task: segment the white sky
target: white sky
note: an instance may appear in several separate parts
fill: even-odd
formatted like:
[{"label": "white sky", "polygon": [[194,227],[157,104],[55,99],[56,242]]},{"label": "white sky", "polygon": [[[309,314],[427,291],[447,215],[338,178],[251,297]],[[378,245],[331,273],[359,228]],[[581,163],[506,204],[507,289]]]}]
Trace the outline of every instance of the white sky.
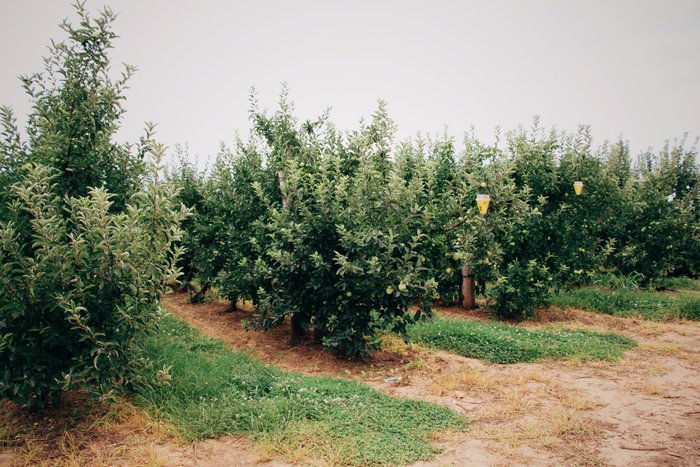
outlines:
[{"label": "white sky", "polygon": [[[379,98],[386,100],[401,137],[447,130],[458,137],[473,124],[479,137],[491,142],[497,124],[508,130],[540,114],[543,124],[573,131],[579,123],[591,124],[597,141],[625,136],[635,152],[689,132],[692,137],[700,134],[700,0],[653,1],[540,1],[530,0],[474,1],[277,1],[89,0],[87,8],[94,12],[106,2],[120,15],[114,27],[119,36],[113,55],[115,65],[123,61],[139,67],[127,95],[127,109],[120,137],[136,141],[145,120],[157,121],[159,139],[172,147],[176,143],[189,143],[191,154],[203,160],[216,153],[220,141],[232,142],[235,129],[248,133],[248,90],[255,85],[262,105],[273,110],[283,81],[289,84],[299,119],[313,118],[330,106],[333,120],[340,129],[354,128],[361,117],[371,115]],[[41,70],[48,40],[64,38],[57,24],[74,13],[67,0],[0,0],[0,103],[12,106],[22,122],[29,105],[16,76]]]}]

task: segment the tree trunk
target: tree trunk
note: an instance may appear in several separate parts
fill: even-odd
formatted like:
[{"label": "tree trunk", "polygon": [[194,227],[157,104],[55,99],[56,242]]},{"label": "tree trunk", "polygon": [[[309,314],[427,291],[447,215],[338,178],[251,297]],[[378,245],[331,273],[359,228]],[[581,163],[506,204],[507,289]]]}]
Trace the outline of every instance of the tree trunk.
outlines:
[{"label": "tree trunk", "polygon": [[323,328],[319,327],[315,327],[314,330],[314,342],[320,344],[323,342],[323,338],[325,337],[325,331]]},{"label": "tree trunk", "polygon": [[284,171],[281,170],[277,172],[277,173],[280,190],[282,194],[282,206],[286,208],[288,200],[286,194],[286,175]]},{"label": "tree trunk", "polygon": [[476,308],[475,293],[474,281],[472,276],[471,271],[469,266],[465,264],[461,269],[462,273],[462,291],[463,299],[462,304],[463,308],[468,309],[472,309]]},{"label": "tree trunk", "polygon": [[301,317],[297,314],[293,314],[291,317],[291,332],[292,342],[298,342],[305,337],[306,333],[302,325]]}]

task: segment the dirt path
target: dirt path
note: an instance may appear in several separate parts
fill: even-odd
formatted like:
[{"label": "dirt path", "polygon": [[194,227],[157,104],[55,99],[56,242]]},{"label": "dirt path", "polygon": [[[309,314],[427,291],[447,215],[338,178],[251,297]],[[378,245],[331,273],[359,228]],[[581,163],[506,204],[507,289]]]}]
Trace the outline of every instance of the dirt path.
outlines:
[{"label": "dirt path", "polygon": [[[562,326],[618,333],[634,338],[640,346],[627,352],[620,362],[545,362],[532,364],[498,365],[414,346],[409,348],[398,338],[383,341],[384,350],[365,362],[340,361],[310,342],[291,346],[286,326],[268,332],[244,331],[241,321],[252,317],[250,310],[227,311],[227,303],[190,304],[186,295],[168,295],[162,303],[174,314],[208,334],[267,363],[291,371],[356,379],[392,396],[427,400],[449,406],[472,419],[469,432],[443,435],[434,441],[444,447],[444,452],[431,462],[415,464],[423,466],[545,465],[700,465],[700,323],[655,323],[634,319],[622,319],[580,311],[543,310],[536,321],[520,324],[527,327]],[[26,420],[22,414],[11,416],[11,405],[0,406],[0,465],[59,465],[284,466],[286,461],[261,450],[247,437],[230,436],[184,445],[176,441],[167,427],[126,402],[102,407],[89,403],[82,394],[69,395],[61,409],[67,413],[47,419]],[[441,314],[468,319],[489,319],[482,311],[468,314],[457,308],[438,308]],[[30,429],[15,440],[7,438],[15,429],[5,424],[14,418]],[[78,425],[60,425],[77,420]]]},{"label": "dirt path", "polygon": [[[204,332],[277,367],[307,374],[324,374],[357,379],[393,396],[429,400],[447,405],[471,418],[471,431],[436,439],[446,450],[436,460],[421,465],[644,465],[700,465],[700,323],[652,323],[640,320],[616,318],[580,311],[548,310],[540,313],[540,319],[524,326],[556,325],[619,333],[634,338],[640,345],[627,353],[621,362],[547,362],[532,364],[497,365],[416,347],[408,348],[398,341],[386,341],[387,351],[377,353],[371,360],[359,363],[335,359],[313,344],[290,345],[286,327],[267,332],[245,331],[240,321],[250,318],[250,310],[228,311],[226,303],[189,304],[186,295],[170,295],[163,302],[170,311]],[[225,441],[208,442],[212,447],[201,465],[216,465],[230,450]],[[457,309],[439,309],[442,313],[470,318]],[[253,460],[256,455],[247,447],[239,450]],[[389,377],[398,377],[398,382],[384,382]],[[473,319],[484,319],[477,313]]]}]

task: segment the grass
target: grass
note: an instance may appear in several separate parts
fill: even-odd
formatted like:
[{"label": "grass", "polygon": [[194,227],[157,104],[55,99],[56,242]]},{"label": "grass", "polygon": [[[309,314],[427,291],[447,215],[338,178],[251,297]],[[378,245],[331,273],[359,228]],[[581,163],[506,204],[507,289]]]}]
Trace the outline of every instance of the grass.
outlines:
[{"label": "grass", "polygon": [[77,466],[108,465],[159,465],[157,456],[153,449],[154,444],[165,439],[171,428],[155,420],[123,398],[119,398],[110,404],[90,400],[84,392],[73,391],[66,394],[60,407],[55,407],[45,411],[33,412],[6,401],[0,401],[0,465],[73,465]]},{"label": "grass", "polygon": [[666,277],[653,281],[652,286],[657,287],[664,287],[672,290],[683,289],[695,291],[700,291],[700,280],[687,277]]},{"label": "grass", "polygon": [[678,319],[700,320],[700,296],[693,293],[664,293],[642,289],[636,290],[612,290],[595,286],[593,287],[585,287],[568,291],[563,291],[551,297],[551,304],[563,307],[573,307],[623,317],[638,317],[649,320],[660,321]]},{"label": "grass", "polygon": [[614,334],[595,333],[583,330],[553,329],[531,330],[503,324],[478,322],[456,319],[439,318],[433,321],[425,321],[414,325],[409,328],[408,334],[411,339],[430,347],[451,351],[467,357],[477,358],[495,363],[507,363],[530,362],[546,359],[613,360],[620,358],[624,350],[636,345],[633,340]]},{"label": "grass", "polygon": [[191,440],[209,438],[227,434],[251,435],[262,448],[297,462],[310,457],[328,464],[402,464],[431,459],[440,450],[430,442],[430,436],[439,431],[466,429],[466,419],[444,406],[418,401],[394,399],[358,382],[324,377],[310,377],[286,372],[261,364],[245,354],[231,350],[219,341],[206,337],[176,318],[168,317],[162,322],[162,332],[148,338],[146,348],[148,356],[159,364],[169,368],[169,382],[141,390],[136,400],[158,418],[173,425],[184,439]]}]

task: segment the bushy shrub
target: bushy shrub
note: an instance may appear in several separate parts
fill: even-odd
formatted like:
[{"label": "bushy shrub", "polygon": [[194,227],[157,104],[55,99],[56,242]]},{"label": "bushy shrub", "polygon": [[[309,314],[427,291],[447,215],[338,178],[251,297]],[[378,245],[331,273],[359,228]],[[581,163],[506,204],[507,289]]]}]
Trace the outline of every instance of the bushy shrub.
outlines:
[{"label": "bushy shrub", "polygon": [[140,177],[144,172],[143,155],[149,151],[147,136],[133,154],[128,144],[116,144],[113,139],[124,111],[124,91],[136,67],[126,65],[117,80],[110,76],[111,68],[109,53],[117,36],[112,28],[116,15],[106,7],[93,19],[82,1],[74,3],[78,24],[65,20],[60,27],[68,35],[65,40],[51,43],[43,72],[20,77],[32,106],[28,123],[28,145],[31,149],[26,152],[26,161],[48,166],[56,169],[55,188],[60,195],[86,196],[91,188],[104,186],[114,196],[112,210],[122,210],[131,193],[140,188]]},{"label": "bushy shrub", "polygon": [[[312,329],[328,348],[343,354],[361,356],[375,348],[377,333],[386,328],[401,332],[412,318],[406,311],[413,305],[426,315],[435,296],[451,304],[463,298],[460,286],[465,265],[497,314],[504,317],[530,317],[535,307],[546,305],[552,290],[591,282],[600,272],[638,272],[648,279],[678,272],[696,274],[698,251],[697,169],[693,150],[667,151],[647,172],[632,166],[628,145],[623,140],[594,151],[589,127],[582,126],[574,134],[542,130],[536,118],[533,129],[507,132],[504,144],[485,145],[468,133],[462,152],[448,136],[393,142],[395,127],[383,105],[356,131],[340,134],[325,115],[314,121],[297,122],[284,90],[278,111],[270,116],[252,108],[253,138],[246,144],[238,142],[233,153],[222,152],[211,175],[203,182],[197,220],[190,230],[199,284],[214,285],[230,300],[252,299],[260,316],[256,324],[267,329],[291,318],[293,333],[297,337]],[[489,194],[492,200],[487,216],[480,215],[475,204],[476,194]],[[672,229],[686,232],[677,247],[668,238]],[[678,198],[669,204],[661,193],[674,190]],[[584,194],[576,196],[573,182],[584,181]]]},{"label": "bushy shrub", "polygon": [[264,198],[280,198],[277,176],[273,167],[265,166],[260,152],[255,143],[246,144],[238,139],[233,151],[226,146],[222,147],[210,172],[205,174],[186,160],[186,154],[180,154],[177,164],[169,171],[169,181],[179,188],[179,200],[194,213],[183,225],[185,232],[182,243],[186,251],[178,265],[183,269],[185,285],[189,288],[193,302],[198,303],[206,300],[210,291],[216,288],[217,295],[231,300],[234,306],[238,299],[255,299],[259,286],[252,277],[256,256],[255,244],[257,240],[266,241],[257,223],[268,215],[269,211],[256,192],[255,185],[271,195]]},{"label": "bushy shrub", "polygon": [[542,305],[547,302],[550,291],[550,285],[551,276],[546,266],[539,263],[534,259],[524,262],[516,260],[511,262],[502,270],[497,273],[496,279],[488,293],[494,304],[497,315],[504,318],[523,317],[529,317],[533,316],[534,307]]},{"label": "bushy shrub", "polygon": [[[151,124],[133,154],[131,147],[112,142],[122,111],[123,91],[133,68],[128,67],[117,81],[110,79],[108,51],[115,36],[110,26],[115,17],[108,8],[93,20],[80,2],[76,4],[79,26],[66,21],[61,26],[68,36],[64,42],[52,43],[44,72],[21,78],[32,103],[27,129],[28,140],[23,142],[10,110],[2,108],[2,138],[0,142],[0,397],[35,408],[59,401],[63,390],[86,387],[94,396],[106,397],[135,383],[135,368],[143,364],[137,344],[139,336],[154,329],[160,315],[159,300],[166,282],[174,282],[179,270],[174,266],[182,250],[173,246],[180,237],[179,224],[187,214],[176,201],[174,187],[158,180],[158,163],[165,149],[153,141]],[[148,173],[143,159],[147,155],[154,158]]]},{"label": "bushy shrub", "polygon": [[697,275],[700,269],[700,172],[696,158],[696,147],[686,147],[685,140],[674,146],[667,144],[658,155],[647,153],[641,158],[634,177],[627,182],[624,193],[624,212],[618,217],[613,264],[623,273],[637,272],[643,274],[647,281],[668,275]]},{"label": "bushy shrub", "polygon": [[[175,183],[201,187],[201,196],[196,195],[196,215],[188,226],[193,268],[199,287],[213,286],[231,300],[252,299],[259,314],[254,324],[266,328],[283,323],[289,316],[295,338],[313,329],[316,338],[336,353],[358,357],[377,347],[377,337],[384,329],[400,332],[416,317],[429,314],[434,298],[454,301],[461,298],[461,268],[467,263],[482,289],[514,258],[526,262],[532,258],[513,248],[523,244],[519,232],[533,226],[540,217],[539,208],[528,205],[529,190],[513,183],[513,162],[500,150],[470,141],[466,152],[457,155],[451,139],[407,141],[397,146],[391,143],[395,129],[382,102],[373,117],[356,131],[340,135],[324,115],[316,121],[297,122],[284,92],[278,112],[268,116],[252,108],[253,138],[248,144],[238,142],[233,153],[222,151],[211,174],[201,184],[186,166],[179,167]],[[474,201],[476,193],[488,192],[494,197],[488,216],[480,216]],[[414,304],[420,311],[415,317],[407,312]]]},{"label": "bushy shrub", "polygon": [[[331,128],[316,127],[321,131],[328,131],[324,138],[316,137],[308,126],[294,127],[292,118],[283,109],[273,117],[256,116],[263,129],[278,128],[281,135],[268,133],[267,140],[271,147],[271,160],[278,160],[278,168],[283,175],[280,194],[266,192],[260,184],[255,185],[261,201],[268,207],[269,216],[255,225],[264,234],[255,242],[258,256],[253,273],[260,287],[257,301],[260,311],[259,325],[267,327],[282,323],[286,316],[291,316],[295,333],[300,334],[311,328],[327,348],[339,354],[355,357],[364,355],[378,346],[378,333],[387,329],[402,333],[413,317],[406,312],[411,304],[418,302],[426,313],[435,294],[436,283],[422,251],[426,236],[420,229],[425,209],[416,202],[419,194],[393,173],[387,150],[393,127],[381,105],[371,122],[344,142],[337,139]],[[323,150],[332,144],[343,157]],[[284,153],[279,144],[287,144],[284,158],[275,155]]]},{"label": "bushy shrub", "polygon": [[0,223],[0,363],[0,395],[21,404],[35,407],[59,401],[61,392],[70,389],[87,387],[93,394],[105,397],[133,384],[134,368],[140,361],[137,336],[155,329],[160,313],[159,301],[165,283],[175,281],[179,271],[173,266],[180,252],[170,248],[180,235],[178,224],[187,213],[173,204],[174,194],[169,186],[150,178],[145,188],[130,197],[123,213],[111,213],[113,196],[103,188],[94,188],[85,196],[59,198],[54,192],[58,175],[55,170],[37,164],[24,167],[26,177],[12,187],[13,198],[10,211],[15,219]]},{"label": "bushy shrub", "polygon": [[[642,274],[645,281],[668,275],[697,274],[698,262],[700,218],[698,214],[698,169],[695,146],[687,147],[684,139],[674,145],[668,144],[657,154],[650,152],[642,155],[634,166],[627,142],[619,141],[613,145],[604,145],[596,153],[592,149],[592,138],[588,127],[582,127],[574,134],[546,133],[540,129],[536,118],[532,131],[521,130],[507,134],[507,151],[515,166],[513,178],[518,186],[529,191],[528,205],[538,208],[542,214],[535,223],[519,232],[520,244],[503,254],[509,258],[534,258],[550,268],[557,286],[569,286],[589,282],[601,271]],[[572,185],[575,180],[585,182],[582,196],[575,196]],[[681,232],[677,237],[671,232]]]},{"label": "bushy shrub", "polygon": [[[542,214],[529,227],[518,232],[519,239],[513,249],[506,252],[507,257],[515,256],[522,259],[536,259],[550,270],[556,285],[581,284],[591,279],[597,271],[605,265],[609,251],[610,225],[614,223],[621,209],[620,190],[615,181],[605,170],[602,160],[591,151],[592,138],[588,127],[581,127],[574,135],[554,132],[546,133],[540,128],[536,118],[532,130],[512,132],[508,134],[508,150],[514,162],[514,180],[520,189],[527,189],[529,205],[537,208]],[[578,197],[573,190],[573,183],[579,180],[584,183],[584,193]]]}]

